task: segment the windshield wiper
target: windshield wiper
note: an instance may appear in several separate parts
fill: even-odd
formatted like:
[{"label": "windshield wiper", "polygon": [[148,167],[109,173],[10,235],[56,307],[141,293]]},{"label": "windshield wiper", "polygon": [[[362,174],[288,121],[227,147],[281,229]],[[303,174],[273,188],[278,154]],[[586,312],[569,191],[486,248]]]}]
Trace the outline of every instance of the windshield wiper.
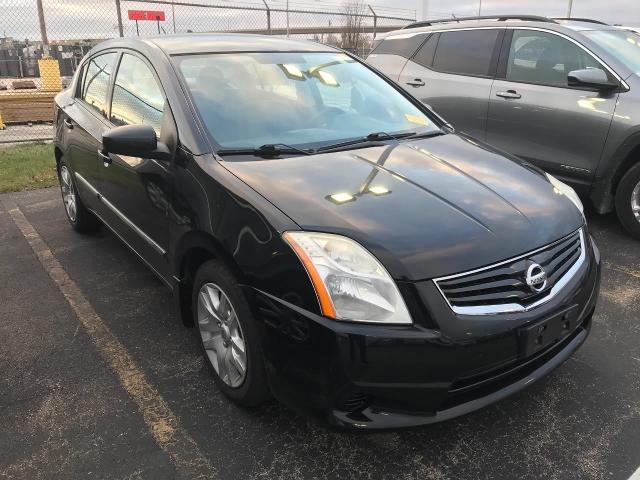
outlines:
[{"label": "windshield wiper", "polygon": [[240,155],[250,155],[262,157],[276,157],[285,154],[294,154],[298,153],[306,155],[310,155],[315,152],[312,150],[303,149],[281,143],[277,143],[275,144],[266,144],[256,148],[221,149],[217,151],[217,154],[221,156]]},{"label": "windshield wiper", "polygon": [[390,134],[386,132],[374,132],[360,138],[352,140],[323,146],[316,149],[315,152],[322,152],[346,147],[359,145],[364,147],[369,146],[378,146],[381,140],[388,139],[399,141],[400,139],[411,138],[424,138],[432,136],[442,135],[445,133],[441,130],[426,132],[421,133],[417,132],[410,132],[395,134]]},{"label": "windshield wiper", "polygon": [[314,151],[319,152],[323,152],[341,148],[359,145],[364,146],[377,146],[382,144],[380,142],[372,139],[369,139],[366,137],[356,139],[323,146],[319,147]]},{"label": "windshield wiper", "polygon": [[390,139],[397,140],[402,137],[406,135],[406,134],[393,135],[383,131],[379,131],[381,132],[374,132],[369,134],[365,137],[363,137],[367,140],[372,141],[380,140],[384,138],[388,138]]},{"label": "windshield wiper", "polygon": [[415,132],[408,134],[407,134],[402,138],[412,138],[417,139],[422,138],[426,138],[439,136],[447,134],[447,132],[441,129],[438,129],[438,130],[426,132]]},{"label": "windshield wiper", "polygon": [[216,152],[221,156],[244,155],[249,155],[267,158],[276,157],[289,154],[296,154],[311,155],[317,153],[343,149],[344,148],[357,146],[361,147],[380,146],[382,140],[389,139],[397,141],[407,138],[424,138],[446,134],[441,130],[427,132],[410,132],[395,134],[391,134],[382,131],[378,132],[374,132],[359,138],[327,145],[314,149],[304,149],[282,143],[266,144],[256,148],[221,149]]}]

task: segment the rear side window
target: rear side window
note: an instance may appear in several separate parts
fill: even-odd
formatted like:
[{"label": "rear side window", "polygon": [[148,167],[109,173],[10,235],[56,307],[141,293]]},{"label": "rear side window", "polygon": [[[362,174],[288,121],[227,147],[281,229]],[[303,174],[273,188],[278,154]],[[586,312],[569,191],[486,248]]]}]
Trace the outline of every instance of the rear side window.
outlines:
[{"label": "rear side window", "polygon": [[472,30],[445,32],[441,33],[435,54],[433,64],[434,69],[443,72],[476,76],[490,76],[493,55],[499,30],[483,30]]},{"label": "rear side window", "polygon": [[434,58],[436,48],[438,41],[438,34],[434,34],[427,40],[414,56],[413,61],[423,66],[431,68]]},{"label": "rear side window", "polygon": [[383,40],[372,53],[379,54],[384,54],[397,55],[406,58],[410,58],[424,40],[428,34],[414,34],[407,34],[394,36]]},{"label": "rear side window", "polygon": [[123,54],[117,73],[113,93],[111,113],[111,122],[118,126],[136,124],[151,125],[159,136],[162,120],[165,100],[162,91],[150,69],[144,61],[137,57],[129,54]]},{"label": "rear side window", "polygon": [[104,116],[106,116],[107,106],[107,94],[113,69],[113,65],[117,54],[113,52],[95,57],[91,59],[85,68],[80,96],[86,103],[95,109]]},{"label": "rear side window", "polygon": [[510,81],[539,84],[539,85],[568,87],[568,73],[574,70],[593,68],[603,68],[591,55],[573,43],[557,35],[544,32],[528,30],[516,30],[513,35],[507,66],[506,79]]}]

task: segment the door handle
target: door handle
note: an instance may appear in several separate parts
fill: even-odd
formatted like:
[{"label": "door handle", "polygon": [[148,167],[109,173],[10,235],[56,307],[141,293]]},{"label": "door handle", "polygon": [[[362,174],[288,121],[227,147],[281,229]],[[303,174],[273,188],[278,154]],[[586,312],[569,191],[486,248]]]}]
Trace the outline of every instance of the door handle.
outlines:
[{"label": "door handle", "polygon": [[69,129],[73,129],[73,123],[67,118],[66,117],[63,121],[64,125]]},{"label": "door handle", "polygon": [[112,158],[106,153],[101,149],[98,149],[98,155],[102,158],[104,166],[107,167],[112,163]]},{"label": "door handle", "polygon": [[416,79],[406,82],[406,84],[414,87],[418,87],[425,86],[425,82],[421,79],[420,78],[416,78]]},{"label": "door handle", "polygon": [[496,96],[507,99],[520,99],[522,95],[518,93],[514,90],[506,90],[508,91],[504,91],[498,92],[497,91]]}]

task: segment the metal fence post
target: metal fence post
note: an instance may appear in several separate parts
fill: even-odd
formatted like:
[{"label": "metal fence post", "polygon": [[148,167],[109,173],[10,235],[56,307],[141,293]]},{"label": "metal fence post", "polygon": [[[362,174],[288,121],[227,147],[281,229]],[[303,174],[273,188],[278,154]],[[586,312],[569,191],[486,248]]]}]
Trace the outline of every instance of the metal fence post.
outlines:
[{"label": "metal fence post", "polygon": [[375,40],[377,32],[377,15],[375,11],[369,3],[368,7],[372,14],[373,14],[374,26],[373,37]]},{"label": "metal fence post", "polygon": [[120,37],[123,37],[123,27],[121,9],[120,0],[115,0],[117,13],[117,17],[119,34]]},{"label": "metal fence post", "polygon": [[176,29],[175,10],[175,0],[172,0],[172,15],[173,31],[174,35],[176,33]]},{"label": "metal fence post", "polygon": [[271,11],[269,6],[266,1],[267,0],[262,0],[264,4],[266,9],[267,23],[267,30],[269,35],[273,34],[272,33],[271,28]]}]

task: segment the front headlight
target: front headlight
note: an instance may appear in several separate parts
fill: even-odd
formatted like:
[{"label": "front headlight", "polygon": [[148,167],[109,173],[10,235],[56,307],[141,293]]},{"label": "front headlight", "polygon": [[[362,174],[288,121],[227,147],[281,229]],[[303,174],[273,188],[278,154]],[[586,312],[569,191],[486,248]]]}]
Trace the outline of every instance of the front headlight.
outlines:
[{"label": "front headlight", "polygon": [[323,315],[336,319],[352,321],[391,324],[412,324],[411,319],[403,299],[395,283],[383,266],[366,250],[353,240],[339,235],[296,231],[284,233],[283,238],[293,249],[306,268],[312,282],[320,303]]},{"label": "front headlight", "polygon": [[552,185],[554,187],[554,191],[558,194],[565,195],[568,199],[572,201],[584,216],[584,208],[582,203],[580,199],[573,188],[549,174],[545,173],[549,181]]}]

